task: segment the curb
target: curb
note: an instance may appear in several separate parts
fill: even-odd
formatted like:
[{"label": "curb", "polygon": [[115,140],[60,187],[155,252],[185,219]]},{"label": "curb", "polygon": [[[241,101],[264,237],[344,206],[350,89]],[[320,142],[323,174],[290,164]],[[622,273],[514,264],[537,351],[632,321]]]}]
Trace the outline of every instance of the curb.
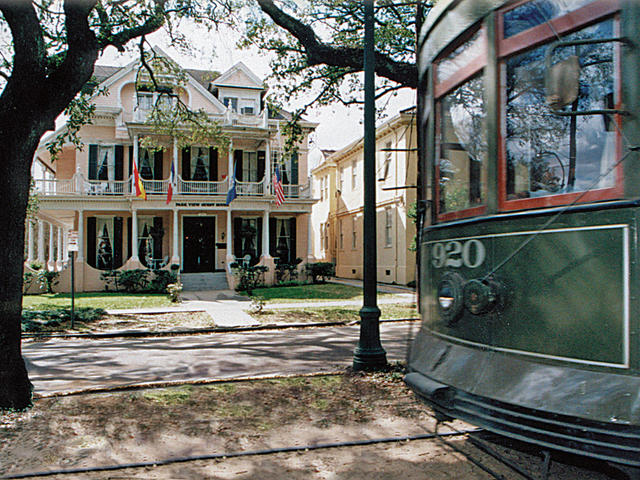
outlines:
[{"label": "curb", "polygon": [[[267,330],[279,330],[329,327],[358,325],[361,322],[357,320],[349,322],[302,323],[284,324],[273,324],[253,326],[227,327],[221,327],[194,329],[172,330],[154,332],[145,330],[135,331],[122,331],[99,333],[77,333],[55,334],[22,333],[22,339],[47,339],[51,338],[55,339],[78,338],[96,339],[121,338],[136,338],[159,337],[190,335],[197,335],[219,333],[240,333]],[[378,321],[381,323],[386,323],[409,322],[420,321],[420,318],[406,318],[402,319],[382,319]]]}]

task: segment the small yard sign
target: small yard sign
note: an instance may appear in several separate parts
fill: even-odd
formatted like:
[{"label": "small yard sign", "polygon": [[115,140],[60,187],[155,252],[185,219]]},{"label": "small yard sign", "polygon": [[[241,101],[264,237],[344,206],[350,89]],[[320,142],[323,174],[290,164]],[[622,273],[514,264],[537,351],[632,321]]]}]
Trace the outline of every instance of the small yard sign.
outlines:
[{"label": "small yard sign", "polygon": [[78,231],[69,231],[68,236],[68,251],[71,252],[75,252],[79,251],[78,244]]}]

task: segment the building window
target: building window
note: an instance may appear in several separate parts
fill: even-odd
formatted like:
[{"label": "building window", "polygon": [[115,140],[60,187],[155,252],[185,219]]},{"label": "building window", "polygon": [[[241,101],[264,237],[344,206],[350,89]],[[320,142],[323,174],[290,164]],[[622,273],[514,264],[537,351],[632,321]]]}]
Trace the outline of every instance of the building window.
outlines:
[{"label": "building window", "polygon": [[113,232],[113,218],[108,218],[96,217],[96,268],[102,270],[108,270],[113,269],[113,239],[114,241]]},{"label": "building window", "polygon": [[243,218],[242,221],[240,233],[241,239],[241,256],[243,257],[249,254],[252,259],[256,259],[258,256],[257,246],[258,224],[257,219],[253,218]]},{"label": "building window", "polygon": [[357,248],[357,221],[355,216],[353,217],[352,218],[352,248],[355,249]]},{"label": "building window", "polygon": [[329,178],[330,177],[326,176],[324,178],[324,197],[325,199],[329,199]]},{"label": "building window", "polygon": [[352,169],[351,184],[352,190],[355,190],[357,185],[357,163],[354,159],[354,161],[352,164]]},{"label": "building window", "polygon": [[154,157],[154,153],[148,149],[144,148],[140,148],[139,151],[138,167],[139,173],[141,178],[148,180],[154,180],[154,168],[155,164]]},{"label": "building window", "polygon": [[114,146],[108,146],[98,145],[97,168],[97,180],[114,180],[115,176],[115,161]]},{"label": "building window", "polygon": [[210,149],[207,147],[192,147],[191,159],[191,179],[195,181],[209,181],[210,177]]},{"label": "building window", "polygon": [[258,179],[258,165],[257,152],[250,152],[244,151],[243,154],[242,172],[243,176],[243,181],[248,182],[256,182],[262,179]]},{"label": "building window", "polygon": [[338,185],[338,189],[342,192],[344,187],[344,167],[341,167],[339,171]]},{"label": "building window", "polygon": [[291,223],[291,219],[282,219],[278,218],[276,221],[276,256],[281,263],[286,263],[292,259],[290,259],[291,245],[291,233],[290,229]]},{"label": "building window", "polygon": [[320,200],[323,201],[324,199],[324,187],[325,177],[321,177],[319,180]]},{"label": "building window", "polygon": [[154,246],[154,240],[152,234],[151,236],[153,225],[153,217],[138,217],[138,255],[142,264],[147,267],[151,267],[153,258]]},{"label": "building window", "polygon": [[330,224],[328,222],[324,224],[324,250],[327,251],[329,250],[329,226]]},{"label": "building window", "polygon": [[244,115],[253,116],[256,114],[255,101],[256,100],[250,99],[241,99],[240,102],[240,113]]},{"label": "building window", "polygon": [[238,111],[238,98],[236,97],[224,97],[223,102],[223,104],[227,107],[231,109],[231,111],[236,112]]},{"label": "building window", "polygon": [[343,222],[342,218],[339,222],[339,247],[341,250],[344,249],[344,237],[343,226]]},{"label": "building window", "polygon": [[393,219],[392,215],[393,211],[389,207],[385,211],[385,246],[388,247],[392,246],[392,233]]},{"label": "building window", "polygon": [[380,168],[380,173],[379,180],[382,181],[386,180],[388,177],[391,162],[392,158],[392,142],[385,142],[384,153],[382,164]]}]

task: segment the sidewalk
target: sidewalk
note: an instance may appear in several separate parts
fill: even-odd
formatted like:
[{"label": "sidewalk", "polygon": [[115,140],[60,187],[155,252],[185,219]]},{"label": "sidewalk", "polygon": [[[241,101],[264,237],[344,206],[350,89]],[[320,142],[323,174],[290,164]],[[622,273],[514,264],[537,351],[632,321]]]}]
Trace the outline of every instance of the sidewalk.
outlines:
[{"label": "sidewalk", "polygon": [[[260,325],[259,323],[247,313],[251,306],[252,302],[250,298],[239,294],[231,290],[215,290],[213,291],[189,291],[182,294],[183,302],[175,307],[168,307],[129,309],[111,309],[106,312],[110,314],[156,314],[180,312],[206,312],[219,327],[243,327]],[[412,288],[378,283],[378,292],[395,294],[393,298],[380,297],[377,304],[408,303],[416,302],[416,295]],[[269,303],[265,305],[265,309],[283,309],[337,306],[354,306],[362,305],[362,300],[334,300],[332,301],[315,301],[284,303]],[[347,279],[334,279],[329,283],[334,283],[362,287],[362,281]]]}]

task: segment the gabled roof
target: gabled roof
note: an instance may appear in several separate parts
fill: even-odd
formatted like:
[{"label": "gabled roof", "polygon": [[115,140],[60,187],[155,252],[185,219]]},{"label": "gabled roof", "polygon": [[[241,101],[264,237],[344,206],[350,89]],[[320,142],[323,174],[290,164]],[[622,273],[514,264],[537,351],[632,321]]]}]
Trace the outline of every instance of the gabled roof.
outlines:
[{"label": "gabled roof", "polygon": [[216,87],[234,87],[266,90],[261,79],[254,74],[244,63],[239,62],[221,75],[211,83]]}]

